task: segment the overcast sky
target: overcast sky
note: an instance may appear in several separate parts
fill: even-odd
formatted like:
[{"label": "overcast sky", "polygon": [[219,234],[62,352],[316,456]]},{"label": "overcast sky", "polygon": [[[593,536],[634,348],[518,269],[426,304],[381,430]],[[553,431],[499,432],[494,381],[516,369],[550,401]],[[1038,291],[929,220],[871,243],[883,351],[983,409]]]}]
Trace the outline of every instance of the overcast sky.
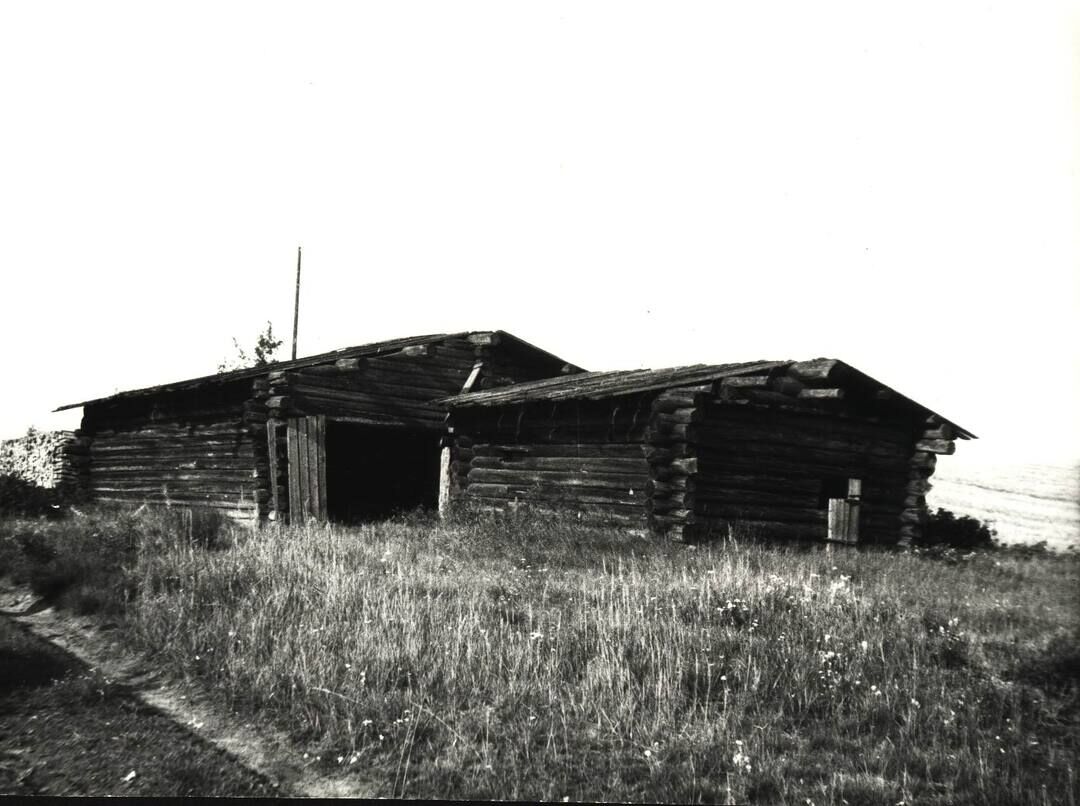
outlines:
[{"label": "overcast sky", "polygon": [[1080,262],[1077,250],[1080,20],[1072,3],[828,3],[67,3],[6,1],[0,7],[0,248],[4,292],[0,329],[5,361],[0,436],[78,424],[79,412],[50,415],[57,405],[214,371],[237,338],[248,347],[268,319],[286,339],[290,331],[296,245],[304,244],[300,354],[420,333],[502,328],[589,369],[823,356],[840,357],[982,436],[957,452],[982,461],[1071,462],[1080,457]]}]

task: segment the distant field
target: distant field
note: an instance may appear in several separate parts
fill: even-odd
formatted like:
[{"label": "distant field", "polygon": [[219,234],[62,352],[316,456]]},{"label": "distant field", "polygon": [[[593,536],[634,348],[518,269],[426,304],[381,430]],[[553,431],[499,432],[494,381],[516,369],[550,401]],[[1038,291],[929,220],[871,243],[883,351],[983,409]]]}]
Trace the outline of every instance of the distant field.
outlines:
[{"label": "distant field", "polygon": [[932,479],[933,488],[928,497],[928,504],[933,509],[940,507],[993,522],[1000,541],[1008,543],[1033,543],[1045,540],[1050,547],[1060,549],[1071,545],[1080,546],[1080,467],[1060,467],[1048,465],[1003,465],[979,467],[967,466],[950,461],[951,457],[944,457]]}]

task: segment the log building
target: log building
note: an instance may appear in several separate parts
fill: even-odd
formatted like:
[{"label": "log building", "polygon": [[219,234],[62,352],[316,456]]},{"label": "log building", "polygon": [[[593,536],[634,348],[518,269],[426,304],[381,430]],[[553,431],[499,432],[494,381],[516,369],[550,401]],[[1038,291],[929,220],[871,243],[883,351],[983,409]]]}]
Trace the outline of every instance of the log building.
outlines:
[{"label": "log building", "polygon": [[972,439],[975,435],[839,360],[816,359],[577,374],[449,397],[451,464],[449,502],[501,510],[522,503],[640,527],[678,539],[693,539],[738,522],[769,536],[850,543],[910,543],[927,521],[926,495],[938,455],[954,453],[956,439]]},{"label": "log building", "polygon": [[147,503],[216,508],[237,519],[252,521],[283,518],[349,521],[436,503],[440,488],[441,440],[445,432],[445,408],[434,401],[464,390],[479,390],[582,370],[503,331],[485,331],[409,338],[354,347],[318,355],[126,392],[57,408],[83,407],[82,424],[73,445],[81,495],[91,500],[129,504]]}]

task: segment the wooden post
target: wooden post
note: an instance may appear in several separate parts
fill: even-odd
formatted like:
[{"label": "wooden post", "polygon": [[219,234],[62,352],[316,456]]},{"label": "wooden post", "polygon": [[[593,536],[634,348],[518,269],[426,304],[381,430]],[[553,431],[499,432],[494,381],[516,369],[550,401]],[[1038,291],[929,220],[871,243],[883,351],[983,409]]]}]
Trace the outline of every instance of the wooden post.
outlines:
[{"label": "wooden post", "polygon": [[440,457],[439,492],[438,495],[438,514],[440,519],[444,519],[447,513],[450,497],[451,450],[449,446],[441,448]]},{"label": "wooden post", "polygon": [[268,516],[270,520],[278,520],[280,516],[280,505],[278,487],[277,427],[277,421],[269,418],[266,423],[266,431],[268,452],[269,476],[271,504],[271,510]]},{"label": "wooden post", "polygon": [[294,322],[292,344],[292,358],[294,361],[297,357],[298,308],[299,308],[300,284],[301,262],[301,247],[298,246],[295,296],[294,309]]}]

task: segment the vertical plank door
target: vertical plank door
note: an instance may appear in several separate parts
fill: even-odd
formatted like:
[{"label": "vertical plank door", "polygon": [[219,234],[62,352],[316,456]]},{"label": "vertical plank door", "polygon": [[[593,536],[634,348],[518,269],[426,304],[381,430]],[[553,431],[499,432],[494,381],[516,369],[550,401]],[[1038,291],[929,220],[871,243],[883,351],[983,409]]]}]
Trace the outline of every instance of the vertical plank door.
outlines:
[{"label": "vertical plank door", "polygon": [[326,483],[325,416],[296,417],[288,419],[287,440],[290,522],[296,524],[303,523],[310,518],[320,522],[327,521]]},{"label": "vertical plank door", "polygon": [[829,498],[828,503],[828,540],[842,543],[855,544],[859,542],[859,527],[862,483],[860,479],[850,478],[848,482],[847,498]]}]

